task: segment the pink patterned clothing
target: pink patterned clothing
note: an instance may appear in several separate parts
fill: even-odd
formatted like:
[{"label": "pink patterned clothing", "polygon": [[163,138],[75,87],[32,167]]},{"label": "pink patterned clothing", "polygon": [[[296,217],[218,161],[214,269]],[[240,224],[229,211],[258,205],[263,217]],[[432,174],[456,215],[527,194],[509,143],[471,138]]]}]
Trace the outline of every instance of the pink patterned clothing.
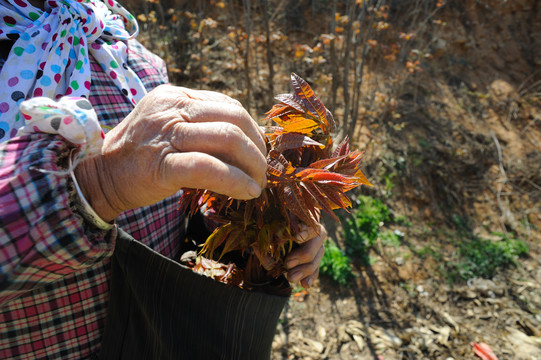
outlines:
[{"label": "pink patterned clothing", "polygon": [[[116,229],[104,232],[87,225],[73,207],[74,188],[69,176],[34,170],[61,170],[66,168],[68,155],[74,146],[59,136],[41,133],[12,138],[0,145],[0,359],[83,359],[96,357],[99,351],[108,305],[110,266],[110,257],[115,247]],[[183,216],[176,210],[179,194],[154,205],[129,211],[118,216],[117,226],[158,252],[169,257],[177,257],[184,235]],[[123,95],[92,56],[90,56],[92,81],[89,99],[97,113],[101,125],[113,127],[123,120],[133,108],[132,103]],[[142,81],[147,91],[168,81],[164,62],[131,39],[128,45],[128,65]],[[0,42],[0,47],[5,46],[7,42]],[[0,59],[0,72],[3,63]]]}]

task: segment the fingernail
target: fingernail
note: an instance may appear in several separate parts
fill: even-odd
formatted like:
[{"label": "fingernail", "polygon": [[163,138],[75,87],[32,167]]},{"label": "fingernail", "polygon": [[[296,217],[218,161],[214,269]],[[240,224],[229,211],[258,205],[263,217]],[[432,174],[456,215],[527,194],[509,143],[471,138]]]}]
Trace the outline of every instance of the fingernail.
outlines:
[{"label": "fingernail", "polygon": [[300,262],[296,259],[295,259],[288,261],[286,264],[287,269],[291,269],[298,265],[299,263]]},{"label": "fingernail", "polygon": [[250,181],[248,185],[247,191],[249,195],[255,198],[260,196],[261,194],[262,189],[261,188],[255,181]]},{"label": "fingernail", "polygon": [[309,286],[310,288],[313,282],[313,278],[309,278],[307,281],[308,288]]},{"label": "fingernail", "polygon": [[289,277],[292,282],[297,282],[301,279],[302,275],[303,274],[299,271],[300,272],[295,272],[290,275]]}]

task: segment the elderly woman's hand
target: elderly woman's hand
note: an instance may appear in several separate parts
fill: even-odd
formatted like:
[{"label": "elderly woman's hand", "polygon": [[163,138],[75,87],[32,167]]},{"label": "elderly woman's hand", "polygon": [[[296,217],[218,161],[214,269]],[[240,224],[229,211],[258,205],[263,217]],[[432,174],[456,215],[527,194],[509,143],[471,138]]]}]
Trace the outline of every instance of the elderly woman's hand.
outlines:
[{"label": "elderly woman's hand", "polygon": [[317,232],[311,227],[304,225],[302,229],[297,235],[298,242],[302,244],[287,256],[285,260],[286,268],[288,269],[287,276],[290,281],[300,283],[303,287],[308,288],[312,285],[313,281],[318,277],[320,264],[324,254],[324,248],[323,244],[327,236],[327,230],[320,224]]},{"label": "elderly woman's hand", "polygon": [[239,199],[249,199],[259,196],[266,183],[266,149],[263,134],[256,123],[238,101],[218,93],[207,91],[200,91],[166,85],[162,85],[148,94],[122,122],[107,134],[101,155],[83,161],[77,168],[75,173],[85,196],[97,213],[106,221],[110,221],[123,211],[155,203],[175,193],[182,187],[207,189]]}]

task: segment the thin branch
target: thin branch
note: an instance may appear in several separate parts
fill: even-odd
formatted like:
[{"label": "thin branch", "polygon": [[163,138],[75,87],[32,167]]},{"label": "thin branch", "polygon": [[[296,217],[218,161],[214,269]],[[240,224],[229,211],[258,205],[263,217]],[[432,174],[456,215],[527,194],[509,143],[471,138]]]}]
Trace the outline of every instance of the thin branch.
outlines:
[{"label": "thin branch", "polygon": [[265,24],[266,40],[267,64],[269,69],[269,77],[268,81],[269,89],[269,93],[268,91],[269,97],[268,101],[270,105],[272,103],[272,99],[274,92],[274,75],[273,58],[271,42],[269,11],[269,4],[268,0],[262,0],[263,4],[264,22]]},{"label": "thin branch", "polygon": [[503,220],[503,216],[507,212],[502,203],[501,199],[502,189],[504,185],[508,180],[503,164],[503,160],[501,147],[499,142],[494,132],[491,129],[490,132],[491,136],[496,146],[497,150],[498,159],[500,172],[504,180],[499,181],[499,185],[497,191],[497,199],[498,205],[500,209],[501,215],[499,219],[503,230],[506,235],[508,234],[507,229]]},{"label": "thin branch", "polygon": [[530,126],[534,124],[537,120],[541,119],[541,114],[539,114],[539,115],[529,122],[520,133],[520,136],[522,136]]}]

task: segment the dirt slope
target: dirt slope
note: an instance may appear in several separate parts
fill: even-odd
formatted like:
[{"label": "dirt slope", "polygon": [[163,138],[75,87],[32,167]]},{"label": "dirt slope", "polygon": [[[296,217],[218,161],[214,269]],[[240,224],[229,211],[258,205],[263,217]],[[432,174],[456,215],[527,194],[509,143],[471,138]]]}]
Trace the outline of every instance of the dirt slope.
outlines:
[{"label": "dirt slope", "polygon": [[[398,110],[405,125],[397,130],[387,124],[365,122],[358,133],[359,145],[367,150],[367,173],[376,178],[376,189],[368,193],[384,198],[397,215],[407,215],[414,227],[388,226],[406,233],[404,242],[396,249],[380,242],[376,249],[375,262],[372,266],[354,265],[358,276],[350,289],[338,288],[325,276],[302,302],[291,299],[275,342],[276,350],[274,358],[331,359],[476,359],[470,342],[486,342],[500,359],[541,359],[541,275],[539,242],[541,238],[541,6],[538,1],[519,1],[477,1],[449,2],[439,18],[446,23],[445,29],[434,29],[429,40],[434,59],[414,81],[407,81],[396,95],[399,99]],[[497,240],[496,231],[525,239],[530,247],[529,257],[521,259],[521,267],[501,272],[491,279],[474,278],[467,281],[448,282],[439,272],[445,264],[456,260],[457,244],[475,236]],[[416,256],[428,243],[439,253],[437,258]],[[381,68],[374,64],[369,71],[376,77]],[[391,182],[395,186],[386,186],[386,177]]]}]

